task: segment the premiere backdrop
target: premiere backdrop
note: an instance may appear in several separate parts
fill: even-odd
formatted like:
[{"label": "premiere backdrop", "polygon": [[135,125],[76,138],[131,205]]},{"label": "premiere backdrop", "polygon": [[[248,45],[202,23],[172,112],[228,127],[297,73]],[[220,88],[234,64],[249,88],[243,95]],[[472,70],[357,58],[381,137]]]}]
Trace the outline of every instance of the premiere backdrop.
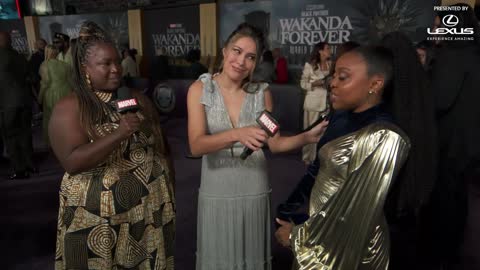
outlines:
[{"label": "premiere backdrop", "polygon": [[43,16],[39,17],[39,29],[41,37],[47,40],[48,43],[52,43],[52,37],[55,32],[60,32],[68,35],[72,38],[77,38],[81,24],[85,21],[92,21],[96,23],[108,33],[119,49],[128,47],[129,42],[128,35],[128,17],[127,12],[116,12],[112,13],[83,14],[77,15],[55,16]]},{"label": "premiere backdrop", "polygon": [[7,20],[0,20],[0,31],[9,32],[11,36],[12,40],[12,45],[14,49],[23,54],[28,55],[30,52],[26,35],[25,25],[23,20],[19,19],[11,19]]},{"label": "premiere backdrop", "polygon": [[154,56],[163,55],[173,57],[183,57],[192,49],[198,49],[200,46],[200,41],[199,10],[198,6],[192,6],[190,7],[175,8],[158,10],[148,10],[144,12],[144,30],[146,55]]},{"label": "premiere backdrop", "polygon": [[0,0],[0,20],[9,19],[19,19],[18,9],[17,8],[17,4],[15,0]]},{"label": "premiere backdrop", "polygon": [[262,29],[268,38],[267,45],[270,49],[279,47],[288,60],[290,69],[300,69],[308,58],[314,45],[319,42],[326,42],[332,45],[333,49],[341,43],[352,40],[362,43],[372,43],[379,40],[386,33],[397,30],[405,32],[415,41],[420,41],[426,38],[426,28],[432,26],[435,13],[432,6],[439,5],[439,1],[393,0],[368,0],[364,1],[346,0],[323,0],[321,4],[316,0],[276,0],[271,1],[240,3],[225,3],[220,5],[220,47],[239,23],[246,21]]}]

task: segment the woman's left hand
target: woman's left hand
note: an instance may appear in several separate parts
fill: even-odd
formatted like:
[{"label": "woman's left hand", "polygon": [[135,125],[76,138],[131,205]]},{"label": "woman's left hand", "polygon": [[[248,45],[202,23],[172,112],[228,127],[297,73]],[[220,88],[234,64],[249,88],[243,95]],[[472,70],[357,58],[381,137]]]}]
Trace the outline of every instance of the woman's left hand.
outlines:
[{"label": "woman's left hand", "polygon": [[329,121],[325,120],[324,120],[308,131],[307,130],[304,134],[306,139],[307,144],[313,143],[317,143],[323,135],[328,126]]},{"label": "woman's left hand", "polygon": [[293,223],[276,218],[276,222],[281,225],[277,230],[275,234],[277,240],[281,245],[285,247],[289,247],[290,245],[290,235],[292,231],[293,225]]}]

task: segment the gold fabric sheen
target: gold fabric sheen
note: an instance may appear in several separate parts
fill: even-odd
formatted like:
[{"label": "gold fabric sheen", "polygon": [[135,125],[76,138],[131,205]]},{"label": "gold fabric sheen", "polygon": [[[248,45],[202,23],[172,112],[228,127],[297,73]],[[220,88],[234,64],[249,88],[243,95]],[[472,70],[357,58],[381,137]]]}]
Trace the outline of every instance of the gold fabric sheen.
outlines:
[{"label": "gold fabric sheen", "polygon": [[307,270],[358,270],[388,269],[390,242],[388,229],[383,211],[384,202],[390,186],[407,157],[410,146],[409,138],[395,125],[388,123],[374,123],[358,131],[336,139],[326,144],[319,150],[320,168],[311,193],[309,209],[310,217],[304,224],[294,227],[291,236],[291,243],[296,259],[296,269]]},{"label": "gold fabric sheen", "polygon": [[[151,129],[152,123],[144,121],[137,135],[138,141],[131,139],[123,141],[119,147],[111,153],[105,162],[92,169],[75,175],[64,174],[60,190],[60,208],[59,212],[55,269],[95,269],[99,270],[122,269],[142,269],[173,270],[173,247],[175,228],[175,206],[172,180],[168,161],[156,148],[154,135]],[[114,131],[118,126],[120,115],[110,106],[105,106],[104,110],[110,121],[97,127],[99,134],[104,136]],[[110,93],[95,93],[104,102],[109,102],[111,98]],[[140,112],[136,114],[143,118]]]}]

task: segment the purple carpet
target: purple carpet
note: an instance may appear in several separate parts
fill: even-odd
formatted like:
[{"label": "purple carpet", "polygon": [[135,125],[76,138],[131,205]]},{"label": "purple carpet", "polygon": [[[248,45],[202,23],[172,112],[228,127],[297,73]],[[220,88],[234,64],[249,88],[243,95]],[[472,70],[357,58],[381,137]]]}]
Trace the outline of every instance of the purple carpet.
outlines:
[{"label": "purple carpet", "polygon": [[[37,126],[34,130],[35,161],[40,172],[28,179],[18,180],[7,180],[8,170],[8,163],[5,159],[0,160],[0,203],[1,207],[0,218],[0,238],[3,245],[0,265],[7,265],[6,269],[36,270],[54,269],[54,260],[58,206],[58,192],[63,172],[58,162],[43,144],[41,137],[41,131]],[[187,149],[187,138],[186,119],[175,118],[168,121],[163,125],[167,135],[175,163],[176,177],[177,223],[176,250],[176,269],[185,270],[194,269],[195,264],[197,199],[200,177],[201,159],[186,159]],[[285,198],[303,174],[304,166],[300,159],[300,152],[289,154],[268,156],[272,190],[272,209]],[[278,246],[272,238],[273,270],[285,270],[290,269],[291,259],[291,252]]]}]

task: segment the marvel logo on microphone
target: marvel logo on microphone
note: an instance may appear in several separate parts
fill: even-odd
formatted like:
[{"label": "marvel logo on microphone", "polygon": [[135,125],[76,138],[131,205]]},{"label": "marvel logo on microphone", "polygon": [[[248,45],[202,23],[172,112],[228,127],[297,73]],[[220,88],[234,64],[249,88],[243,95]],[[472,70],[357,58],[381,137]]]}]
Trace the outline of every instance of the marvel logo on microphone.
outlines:
[{"label": "marvel logo on microphone", "polygon": [[[269,111],[265,110],[257,117],[256,121],[262,130],[263,130],[267,133],[269,137],[273,137],[277,132],[279,129],[279,124],[271,114]],[[240,157],[243,161],[244,160],[250,155],[253,153],[253,150],[245,146],[245,147]]]},{"label": "marvel logo on microphone", "polygon": [[263,111],[259,117],[257,119],[257,123],[267,132],[270,137],[273,137],[276,133],[278,131],[279,127],[278,123],[276,123],[276,121],[267,111]]},{"label": "marvel logo on microphone", "polygon": [[121,100],[117,102],[116,103],[116,107],[119,112],[121,112],[125,110],[129,109],[133,107],[134,108],[138,107],[138,103],[136,99],[134,98],[130,98],[132,99]]}]

